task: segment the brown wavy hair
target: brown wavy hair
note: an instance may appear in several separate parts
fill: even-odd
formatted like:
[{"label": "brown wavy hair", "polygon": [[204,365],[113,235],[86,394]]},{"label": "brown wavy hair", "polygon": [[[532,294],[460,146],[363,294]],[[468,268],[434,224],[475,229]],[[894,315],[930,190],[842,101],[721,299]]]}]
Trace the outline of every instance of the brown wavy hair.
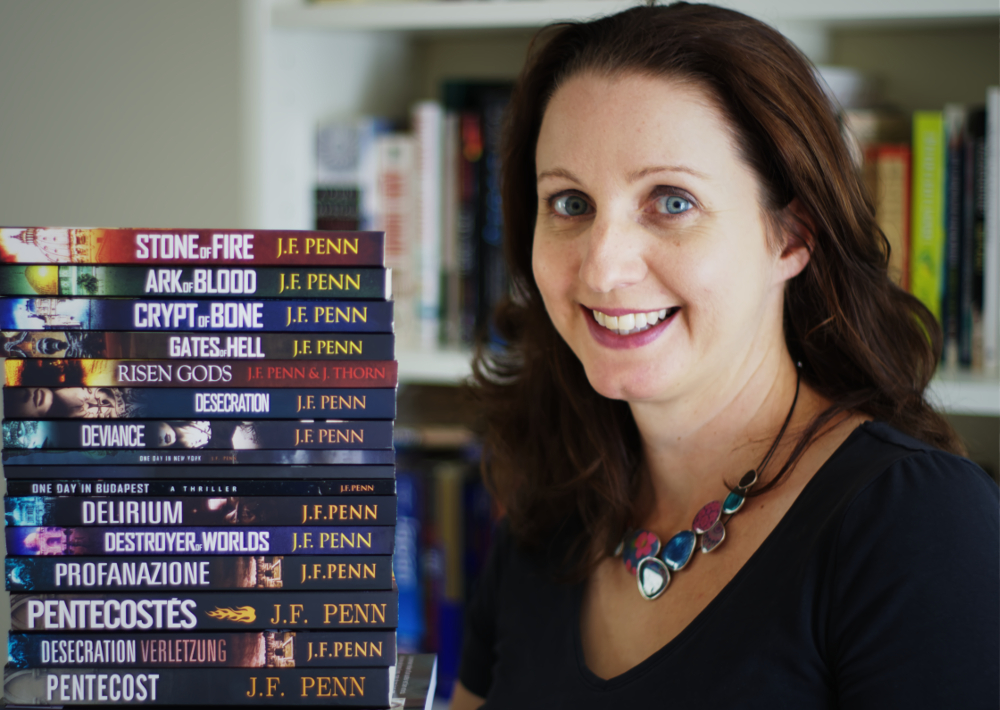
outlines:
[{"label": "brown wavy hair", "polygon": [[506,257],[511,278],[511,295],[495,312],[495,327],[508,345],[500,351],[479,343],[473,363],[473,392],[485,417],[484,478],[521,543],[546,540],[562,529],[568,536],[569,576],[582,579],[645,511],[637,493],[642,485],[640,436],[627,403],[602,397],[590,386],[582,365],[551,324],[533,277],[531,259],[537,205],[535,151],[543,114],[552,95],[567,79],[585,71],[607,76],[632,73],[694,83],[714,96],[735,137],[742,158],[758,177],[763,211],[771,224],[782,224],[796,198],[813,237],[807,268],[785,285],[784,332],[789,352],[801,365],[802,380],[834,404],[805,427],[779,475],[756,493],[770,489],[824,427],[848,412],[859,412],[949,452],[963,453],[961,443],[945,419],[929,406],[922,395],[937,366],[942,344],[941,329],[925,305],[892,283],[888,275],[889,244],[875,222],[874,210],[840,132],[835,109],[816,80],[811,63],[776,30],[746,15],[716,6],[679,3],[667,6],[642,6],[591,22],[559,24],[545,29],[535,39],[513,93],[504,132],[502,193]]}]

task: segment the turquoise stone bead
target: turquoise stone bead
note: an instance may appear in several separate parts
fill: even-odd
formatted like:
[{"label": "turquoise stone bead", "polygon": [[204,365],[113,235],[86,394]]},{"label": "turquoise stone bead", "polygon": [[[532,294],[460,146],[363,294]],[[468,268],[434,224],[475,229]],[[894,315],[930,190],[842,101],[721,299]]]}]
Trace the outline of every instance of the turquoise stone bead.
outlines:
[{"label": "turquoise stone bead", "polygon": [[696,544],[696,536],[694,532],[690,531],[682,531],[673,536],[665,545],[661,553],[661,558],[668,568],[673,571],[678,571],[684,567],[692,557]]},{"label": "turquoise stone bead", "polygon": [[731,492],[726,498],[723,504],[723,513],[731,515],[739,510],[745,501],[745,495],[737,492]]},{"label": "turquoise stone bead", "polygon": [[665,591],[670,581],[670,572],[660,559],[653,557],[646,557],[639,563],[637,571],[637,582],[640,594],[647,600],[654,600]]}]

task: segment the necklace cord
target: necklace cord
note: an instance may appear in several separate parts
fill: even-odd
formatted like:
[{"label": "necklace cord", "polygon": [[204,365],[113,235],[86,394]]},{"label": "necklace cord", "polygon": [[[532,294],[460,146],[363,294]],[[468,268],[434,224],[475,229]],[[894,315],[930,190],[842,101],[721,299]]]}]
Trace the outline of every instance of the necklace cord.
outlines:
[{"label": "necklace cord", "polygon": [[778,434],[764,458],[757,469],[758,475],[764,470],[776,450],[786,431],[795,410],[800,390],[801,378],[801,371],[797,366],[796,370],[797,374],[795,394],[791,406]]}]

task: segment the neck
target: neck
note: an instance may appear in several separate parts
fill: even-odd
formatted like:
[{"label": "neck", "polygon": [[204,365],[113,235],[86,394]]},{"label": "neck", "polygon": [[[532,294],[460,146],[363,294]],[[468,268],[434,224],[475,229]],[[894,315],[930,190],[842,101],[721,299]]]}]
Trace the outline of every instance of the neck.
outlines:
[{"label": "neck", "polygon": [[[789,413],[795,394],[797,375],[795,365],[783,348],[780,354],[762,359],[719,378],[694,396],[667,402],[631,404],[631,409],[642,438],[652,506],[646,527],[668,534],[687,527],[693,514],[708,502],[725,497],[727,485],[734,485],[749,469],[757,469],[774,442]],[[759,471],[764,482],[780,469],[788,444],[794,444],[794,423],[805,420],[804,396],[800,395],[796,411],[783,440],[765,471]]]}]

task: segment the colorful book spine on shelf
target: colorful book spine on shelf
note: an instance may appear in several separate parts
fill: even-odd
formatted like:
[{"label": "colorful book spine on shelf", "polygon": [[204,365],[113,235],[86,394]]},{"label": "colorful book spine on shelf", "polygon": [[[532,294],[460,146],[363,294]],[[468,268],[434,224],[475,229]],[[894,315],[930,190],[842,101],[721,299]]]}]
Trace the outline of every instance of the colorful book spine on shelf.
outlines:
[{"label": "colorful book spine on shelf", "polygon": [[910,175],[911,149],[907,144],[872,144],[865,150],[864,171],[867,184],[875,203],[877,221],[890,247],[889,273],[894,282],[904,289],[909,289],[910,225]]},{"label": "colorful book spine on shelf", "polygon": [[958,364],[959,350],[961,309],[960,304],[962,290],[961,275],[963,224],[964,157],[966,137],[966,108],[958,104],[947,104],[943,112],[946,145],[945,152],[944,191],[943,203],[944,209],[944,246],[941,321],[945,342],[943,361],[952,366]]},{"label": "colorful book spine on shelf", "polygon": [[139,419],[152,418],[175,419],[204,418],[208,419],[227,418],[285,419],[306,418],[352,420],[357,419],[393,419],[395,415],[395,390],[391,389],[206,389],[176,389],[59,387],[55,388],[10,387],[2,390],[3,414],[9,419]]},{"label": "colorful book spine on shelf", "polygon": [[[391,476],[386,478],[362,478],[331,480],[308,480],[264,478],[251,479],[216,479],[208,472],[203,472],[198,480],[144,478],[99,480],[81,478],[45,479],[7,479],[7,496],[104,496],[113,497],[136,496],[283,496],[390,496],[396,494],[396,482]],[[244,475],[253,475],[254,471],[249,469]],[[106,476],[108,469],[101,473]]]},{"label": "colorful book spine on shelf", "polygon": [[354,497],[324,496],[309,497],[201,496],[106,498],[95,496],[8,496],[4,497],[6,526],[90,526],[101,527],[126,526],[217,526],[236,527],[246,525],[292,526],[341,525],[396,525],[396,497],[391,495]]},{"label": "colorful book spine on shelf", "polygon": [[14,592],[85,592],[127,590],[197,590],[210,591],[244,589],[291,590],[392,590],[392,556],[293,556],[235,555],[210,557],[134,557],[117,559],[101,557],[70,558],[55,556],[6,558],[6,590]]},{"label": "colorful book spine on shelf", "polygon": [[[75,479],[93,488],[79,491],[86,494],[105,495],[97,487],[107,478],[109,490],[114,491],[128,479],[140,479],[148,483],[150,490],[164,490],[169,493],[192,491],[196,493],[244,493],[242,489],[231,488],[240,481],[266,479],[256,484],[262,486],[269,481],[275,487],[269,490],[296,491],[298,478],[303,486],[318,486],[325,479],[329,479],[328,485],[338,487],[334,494],[345,494],[339,487],[349,484],[350,478],[379,485],[390,485],[394,479],[395,469],[391,461],[386,465],[359,465],[343,463],[335,465],[269,465],[245,464],[232,466],[147,464],[143,465],[67,465],[63,464],[41,465],[30,464],[12,465],[5,459],[8,490],[14,493],[12,479],[17,480],[19,485],[37,481],[37,486],[49,486],[59,479]],[[73,490],[39,489],[30,494],[72,494]],[[156,487],[169,484],[174,479],[183,489],[173,490]],[[377,451],[353,452],[387,458],[385,452]],[[246,491],[247,495],[272,495],[254,492],[265,488],[253,488]],[[221,488],[199,491],[194,487],[217,485]],[[144,489],[138,488],[120,491],[124,493],[143,493]],[[96,459],[114,460],[114,451]],[[275,495],[301,495],[294,491]],[[343,456],[343,451],[331,452]],[[377,494],[374,489],[365,493]]]},{"label": "colorful book spine on shelf", "polygon": [[328,470],[331,466],[347,466],[356,467],[394,465],[394,452],[389,449],[306,449],[284,450],[191,450],[178,449],[151,451],[122,449],[96,450],[11,449],[0,452],[7,477],[18,477],[17,473],[8,469],[23,466],[80,466],[77,475],[87,475],[94,466],[93,477],[100,478],[109,467],[179,467],[194,466],[219,468],[218,476],[227,475],[221,469],[236,467],[230,474],[234,477],[240,477],[240,466],[279,466],[315,467]]},{"label": "colorful book spine on shelf", "polygon": [[5,669],[4,697],[12,704],[49,706],[96,705],[106,706],[139,704],[153,706],[222,705],[320,705],[332,707],[389,707],[390,670],[386,668],[362,668],[326,669],[283,667],[258,670],[250,668],[190,668],[184,669],[155,667],[123,670],[61,668]]},{"label": "colorful book spine on shelf", "polygon": [[251,266],[383,266],[383,235],[379,232],[317,232],[261,230],[250,231],[60,228],[34,227],[0,228],[0,263],[33,264],[151,265],[196,266],[244,265]]},{"label": "colorful book spine on shelf", "polygon": [[356,630],[372,628],[395,628],[397,621],[397,593],[393,591],[360,591],[296,592],[239,590],[230,592],[194,592],[175,594],[167,592],[50,594],[15,594],[11,596],[11,630],[19,632],[68,631],[119,631],[264,630],[276,628],[299,630]]},{"label": "colorful book spine on shelf", "polygon": [[389,299],[391,281],[388,270],[380,268],[258,268],[108,266],[91,264],[69,265],[26,265],[0,264],[0,293],[8,296],[151,297],[217,298],[222,297],[364,299],[373,300]]},{"label": "colorful book spine on shelf", "polygon": [[988,89],[986,107],[984,228],[984,258],[983,335],[984,369],[994,373],[1000,361],[1000,87],[994,86]]},{"label": "colorful book spine on shelf", "polygon": [[917,111],[913,118],[913,136],[910,289],[940,322],[942,314],[943,276],[945,253],[944,218],[945,132],[942,113],[938,111]]},{"label": "colorful book spine on shelf", "polygon": [[9,667],[20,669],[45,667],[144,668],[272,668],[390,666],[396,663],[395,634],[390,631],[373,630],[367,631],[305,632],[271,630],[260,632],[144,633],[34,634],[14,633],[9,636]]},{"label": "colorful book spine on shelf", "polygon": [[416,171],[419,178],[417,200],[417,220],[419,259],[419,278],[420,286],[418,302],[419,343],[422,348],[429,349],[436,347],[439,340],[442,204],[442,200],[444,112],[440,103],[433,101],[423,101],[414,106],[412,112],[413,129],[416,140],[417,152]]},{"label": "colorful book spine on shelf", "polygon": [[984,241],[985,165],[985,107],[978,107],[970,111],[967,119],[963,161],[962,228],[960,267],[959,341],[958,346],[959,364],[982,372],[983,358],[982,318],[984,269],[983,256]]},{"label": "colorful book spine on shelf", "polygon": [[271,449],[392,449],[392,422],[388,420],[364,421],[251,421],[229,420],[128,420],[124,421],[75,419],[65,420],[6,420],[2,421],[4,449],[118,449],[139,450],[210,449],[245,450]]},{"label": "colorful book spine on shelf", "polygon": [[312,387],[330,388],[337,387],[390,388],[397,384],[398,367],[396,361],[267,361],[263,362],[231,361],[114,360],[82,359],[8,359],[4,362],[8,387],[53,387],[68,386],[101,387],[287,387],[291,388]]},{"label": "colorful book spine on shelf", "polygon": [[175,300],[97,299],[75,297],[65,298],[40,297],[16,298],[0,298],[0,330],[59,331],[82,329],[86,330],[244,332],[261,331],[350,332],[392,332],[392,303],[384,301],[265,301],[230,300],[223,301]]},{"label": "colorful book spine on shelf", "polygon": [[8,554],[18,556],[43,556],[52,555],[75,556],[113,555],[250,555],[256,554],[293,555],[323,554],[334,555],[358,555],[391,554],[393,550],[393,528],[389,526],[356,527],[332,526],[287,526],[273,527],[244,525],[232,528],[186,526],[168,530],[138,527],[66,527],[44,526],[6,527],[5,532]]},{"label": "colorful book spine on shelf", "polygon": [[394,356],[394,335],[390,333],[375,334],[371,333],[264,333],[251,335],[190,333],[82,331],[0,331],[0,346],[6,358],[93,359],[146,359],[303,360],[392,360]]}]

